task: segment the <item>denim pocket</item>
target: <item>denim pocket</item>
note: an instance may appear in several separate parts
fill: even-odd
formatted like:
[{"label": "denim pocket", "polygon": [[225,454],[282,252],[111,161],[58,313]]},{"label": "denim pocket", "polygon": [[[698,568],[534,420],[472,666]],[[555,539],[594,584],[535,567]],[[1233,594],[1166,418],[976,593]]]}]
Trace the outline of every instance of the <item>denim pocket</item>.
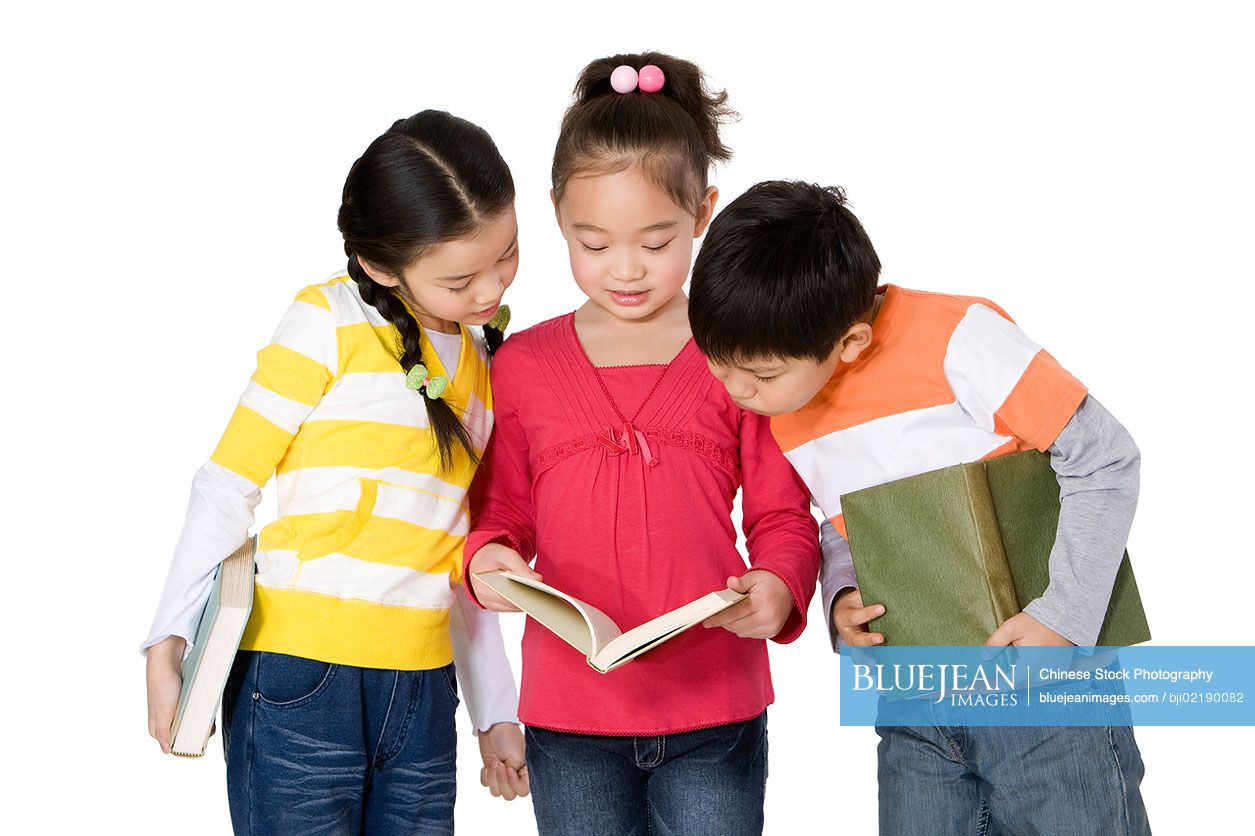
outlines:
[{"label": "denim pocket", "polygon": [[228,745],[233,721],[237,708],[237,702],[241,695],[250,665],[255,652],[251,651],[239,650],[232,663],[220,702],[224,756]]},{"label": "denim pocket", "polygon": [[308,704],[326,690],[334,678],[339,666],[306,658],[266,652],[258,660],[255,696],[259,702],[277,708],[292,709]]},{"label": "denim pocket", "polygon": [[444,683],[455,703],[460,705],[460,699],[458,695],[455,664],[451,663],[435,672]]}]

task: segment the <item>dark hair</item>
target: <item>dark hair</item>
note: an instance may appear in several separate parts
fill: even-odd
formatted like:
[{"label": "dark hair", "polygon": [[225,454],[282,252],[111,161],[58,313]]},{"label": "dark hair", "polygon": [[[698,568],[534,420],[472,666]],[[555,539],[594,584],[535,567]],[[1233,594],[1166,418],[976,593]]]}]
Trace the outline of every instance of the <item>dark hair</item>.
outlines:
[{"label": "dark hair", "polygon": [[[728,106],[726,91],[712,92],[706,88],[701,70],[694,64],[659,52],[613,55],[590,62],[581,73],[574,90],[575,101],[565,112],[555,150],[551,174],[555,200],[560,200],[571,177],[584,172],[610,173],[640,164],[645,175],[681,206],[695,212],[707,187],[707,177],[712,161],[728,161],[733,153],[719,138],[719,125],[737,116]],[[621,64],[638,69],[651,64],[662,70],[666,81],[658,93],[631,92],[622,95],[611,87],[610,75]]]},{"label": "dark hair", "polygon": [[829,357],[837,342],[873,303],[881,263],[861,223],[847,207],[844,190],[796,181],[766,181],[753,186],[729,204],[712,222],[695,262],[691,281],[689,318],[696,344],[710,359],[724,363],[758,357],[805,358],[821,361]]},{"label": "dark hair", "polygon": [[[344,186],[337,222],[348,254],[348,274],[356,282],[363,300],[374,307],[400,334],[400,363],[406,373],[421,362],[420,326],[395,290],[375,282],[361,266],[359,256],[398,278],[407,266],[436,244],[474,234],[485,222],[512,204],[516,193],[509,168],[488,134],[480,127],[443,111],[427,110],[397,122],[373,142],[351,168]],[[478,460],[474,446],[458,415],[446,401],[422,397],[437,441],[442,471],[451,468],[457,446],[474,461]],[[491,352],[502,342],[501,333],[485,327],[485,339]]]}]

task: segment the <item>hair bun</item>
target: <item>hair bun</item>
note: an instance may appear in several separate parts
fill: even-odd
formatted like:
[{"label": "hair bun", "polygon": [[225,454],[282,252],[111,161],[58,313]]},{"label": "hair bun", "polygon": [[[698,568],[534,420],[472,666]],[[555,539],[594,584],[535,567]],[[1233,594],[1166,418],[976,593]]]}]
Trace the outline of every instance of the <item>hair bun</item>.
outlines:
[{"label": "hair bun", "polygon": [[[659,52],[646,52],[637,54],[621,54],[592,61],[582,72],[575,86],[575,107],[602,96],[647,96],[660,94],[676,103],[689,115],[697,129],[697,136],[710,160],[724,162],[732,158],[732,150],[722,142],[719,134],[721,125],[734,121],[740,116],[727,104],[728,96],[726,90],[712,91],[708,86],[702,70],[692,62]],[[651,66],[661,71],[664,83],[657,90],[647,91],[643,88],[623,94],[617,91],[611,78],[620,66],[627,66],[639,73]]]}]

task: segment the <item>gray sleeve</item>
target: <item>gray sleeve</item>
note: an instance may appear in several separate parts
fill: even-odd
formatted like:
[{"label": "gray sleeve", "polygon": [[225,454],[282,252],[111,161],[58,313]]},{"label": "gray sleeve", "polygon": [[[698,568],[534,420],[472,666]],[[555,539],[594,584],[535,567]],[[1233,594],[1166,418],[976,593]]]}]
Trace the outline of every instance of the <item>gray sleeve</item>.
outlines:
[{"label": "gray sleeve", "polygon": [[839,593],[848,588],[857,588],[857,584],[848,541],[840,535],[829,521],[825,520],[820,527],[821,567],[821,594],[827,627],[834,652],[839,652],[839,638],[832,619],[833,606]]},{"label": "gray sleeve", "polygon": [[1113,583],[1125,549],[1138,498],[1140,453],[1128,431],[1092,396],[1087,396],[1049,450],[1050,460],[1060,485],[1061,507],[1056,541],[1049,557],[1050,582],[1044,594],[1027,605],[1025,612],[1078,646],[1094,646],[1106,614]]}]

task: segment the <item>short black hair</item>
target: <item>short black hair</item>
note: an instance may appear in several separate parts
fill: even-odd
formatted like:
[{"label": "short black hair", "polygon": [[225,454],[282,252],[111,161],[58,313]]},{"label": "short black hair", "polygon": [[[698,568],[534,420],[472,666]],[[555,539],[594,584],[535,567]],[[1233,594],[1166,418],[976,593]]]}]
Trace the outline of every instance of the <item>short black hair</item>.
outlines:
[{"label": "short black hair", "polygon": [[758,357],[826,359],[842,336],[873,303],[881,264],[863,226],[847,207],[844,190],[802,182],[777,180],[757,183],[729,204],[713,221],[696,260],[691,281],[689,319],[697,346],[713,361],[724,363]]}]

